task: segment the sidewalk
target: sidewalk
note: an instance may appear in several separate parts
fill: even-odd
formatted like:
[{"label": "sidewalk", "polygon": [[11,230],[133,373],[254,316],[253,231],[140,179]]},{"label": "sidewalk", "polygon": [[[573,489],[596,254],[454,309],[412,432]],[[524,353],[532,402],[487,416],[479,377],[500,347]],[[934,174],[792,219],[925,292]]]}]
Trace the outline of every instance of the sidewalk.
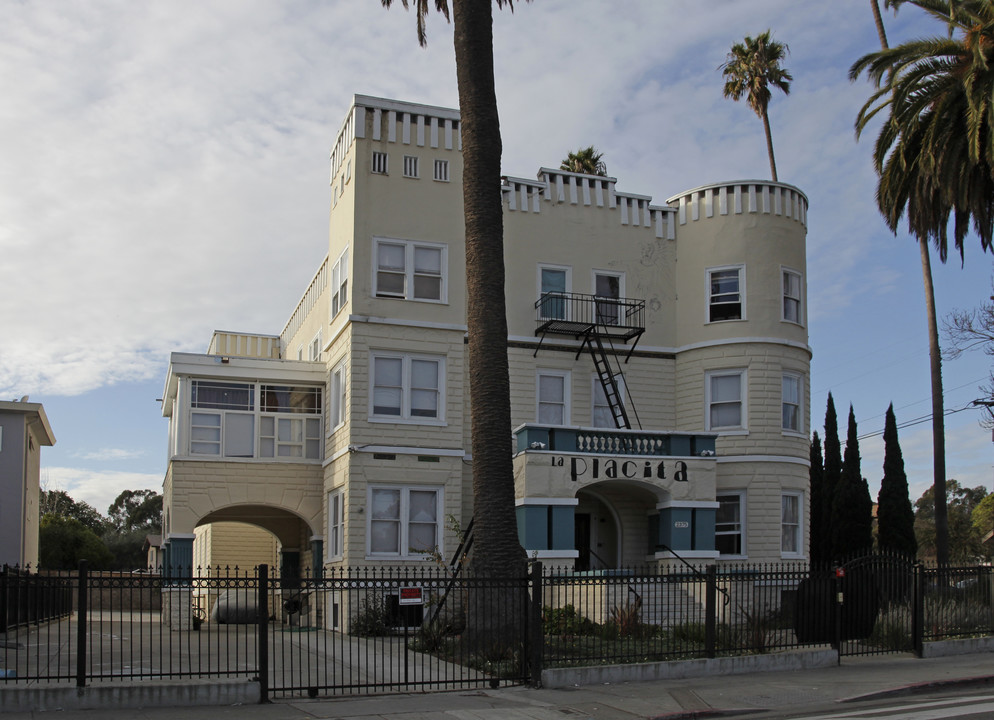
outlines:
[{"label": "sidewalk", "polygon": [[[923,659],[892,655],[863,658],[845,658],[841,666],[805,670],[702,677],[668,681],[618,683],[560,689],[511,688],[492,690],[332,699],[279,701],[266,705],[251,705],[58,712],[58,720],[126,720],[220,720],[242,718],[253,720],[308,720],[312,718],[360,718],[368,720],[426,720],[431,717],[458,720],[554,720],[592,718],[614,720],[665,718],[714,717],[745,711],[798,708],[820,702],[840,701],[892,694],[906,694],[937,685],[960,686],[994,686],[994,654],[988,653]],[[46,717],[49,713],[5,713],[2,720],[22,720]]]}]

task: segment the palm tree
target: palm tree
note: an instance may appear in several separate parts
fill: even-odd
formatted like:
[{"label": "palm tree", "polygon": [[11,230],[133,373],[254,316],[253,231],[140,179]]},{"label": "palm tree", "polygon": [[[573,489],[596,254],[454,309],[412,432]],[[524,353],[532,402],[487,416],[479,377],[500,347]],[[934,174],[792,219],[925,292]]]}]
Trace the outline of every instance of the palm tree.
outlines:
[{"label": "palm tree", "polygon": [[725,79],[724,96],[738,101],[745,95],[749,105],[763,122],[769,157],[772,179],[778,181],[768,113],[768,106],[772,95],[770,85],[789,95],[792,74],[781,67],[781,62],[788,51],[788,46],[771,39],[771,31],[767,30],[754,38],[747,36],[743,43],[734,44],[727,56],[727,60],[720,68]]},{"label": "palm tree", "polygon": [[597,152],[593,145],[580,149],[575,152],[569,152],[566,158],[561,162],[560,169],[571,172],[591,175],[606,176],[606,166],[602,159],[603,153]]},{"label": "palm tree", "polygon": [[[963,261],[964,243],[971,218],[984,250],[989,249],[994,228],[994,138],[990,128],[994,110],[990,100],[994,79],[990,61],[994,59],[994,5],[988,0],[908,0],[949,26],[949,37],[911,41],[889,49],[876,0],[870,0],[883,50],[860,58],[849,71],[852,81],[865,71],[878,89],[859,112],[856,124],[857,138],[879,112],[890,109],[874,147],[874,162],[879,176],[877,204],[891,230],[896,232],[903,216],[919,244],[926,298],[932,387],[933,461],[937,561],[945,564],[949,559],[944,430],[944,413],[939,342],[928,243],[936,244],[941,262],[946,260],[948,248],[947,230],[951,214],[954,220],[954,243]],[[907,0],[887,0],[884,4],[897,8]],[[960,40],[953,37],[954,29],[962,33]]]},{"label": "palm tree", "polygon": [[[509,440],[511,428],[504,275],[501,180],[501,139],[494,81],[492,0],[451,0],[462,138],[467,294],[468,360],[471,405],[474,512],[474,546],[470,566],[476,576],[503,577],[524,577],[527,559],[517,537],[512,464]],[[429,0],[410,0],[416,9],[419,43],[426,45],[425,19],[429,9]],[[449,19],[448,0],[434,0],[435,8]],[[513,10],[512,0],[494,0],[499,8],[506,5]],[[389,8],[393,0],[382,0],[384,6]],[[409,0],[400,0],[406,9]]]}]

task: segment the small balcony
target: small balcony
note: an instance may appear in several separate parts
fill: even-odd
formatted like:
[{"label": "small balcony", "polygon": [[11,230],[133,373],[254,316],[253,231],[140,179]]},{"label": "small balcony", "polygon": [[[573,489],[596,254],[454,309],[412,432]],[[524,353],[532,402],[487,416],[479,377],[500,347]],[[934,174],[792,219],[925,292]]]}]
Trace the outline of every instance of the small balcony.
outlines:
[{"label": "small balcony", "polygon": [[565,453],[584,453],[623,456],[641,456],[714,457],[716,434],[687,433],[635,430],[619,430],[607,428],[587,428],[565,427],[524,424],[514,430],[517,451],[538,450]]},{"label": "small balcony", "polygon": [[615,298],[568,292],[550,292],[543,294],[535,304],[537,325],[536,335],[555,334],[568,335],[578,339],[593,335],[627,342],[642,335],[645,329],[645,299]]}]

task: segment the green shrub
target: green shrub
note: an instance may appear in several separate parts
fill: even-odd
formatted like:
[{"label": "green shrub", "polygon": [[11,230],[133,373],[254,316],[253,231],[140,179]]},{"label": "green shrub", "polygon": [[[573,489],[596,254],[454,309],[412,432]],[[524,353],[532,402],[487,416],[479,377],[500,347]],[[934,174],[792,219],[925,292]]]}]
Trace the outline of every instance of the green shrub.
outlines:
[{"label": "green shrub", "polygon": [[364,637],[389,635],[391,630],[391,619],[388,606],[385,597],[380,595],[367,595],[361,602],[358,611],[352,619],[350,631],[352,635]]},{"label": "green shrub", "polygon": [[593,634],[598,626],[587,618],[579,614],[571,603],[559,608],[544,607],[542,615],[543,631],[544,635],[572,636]]}]

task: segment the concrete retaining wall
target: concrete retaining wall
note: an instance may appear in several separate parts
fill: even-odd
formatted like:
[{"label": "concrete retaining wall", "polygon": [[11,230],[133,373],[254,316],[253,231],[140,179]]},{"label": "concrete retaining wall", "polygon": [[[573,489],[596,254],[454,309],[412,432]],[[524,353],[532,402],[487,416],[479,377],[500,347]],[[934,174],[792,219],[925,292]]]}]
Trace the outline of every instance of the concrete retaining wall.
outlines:
[{"label": "concrete retaining wall", "polygon": [[654,681],[718,675],[806,669],[838,665],[838,653],[831,649],[784,653],[638,664],[546,669],[542,671],[542,686],[549,688],[557,688],[609,683]]},{"label": "concrete retaining wall", "polygon": [[22,688],[6,686],[0,694],[0,713],[6,712],[69,711],[113,708],[118,709],[157,707],[241,705],[258,704],[260,696],[259,683],[250,681],[208,682],[189,681],[182,684],[172,683],[165,684],[147,683],[130,685],[94,686],[79,688],[54,687],[50,688]]},{"label": "concrete retaining wall", "polygon": [[994,637],[986,637],[956,639],[924,643],[923,658],[931,658],[958,655],[990,652],[994,651]]}]

